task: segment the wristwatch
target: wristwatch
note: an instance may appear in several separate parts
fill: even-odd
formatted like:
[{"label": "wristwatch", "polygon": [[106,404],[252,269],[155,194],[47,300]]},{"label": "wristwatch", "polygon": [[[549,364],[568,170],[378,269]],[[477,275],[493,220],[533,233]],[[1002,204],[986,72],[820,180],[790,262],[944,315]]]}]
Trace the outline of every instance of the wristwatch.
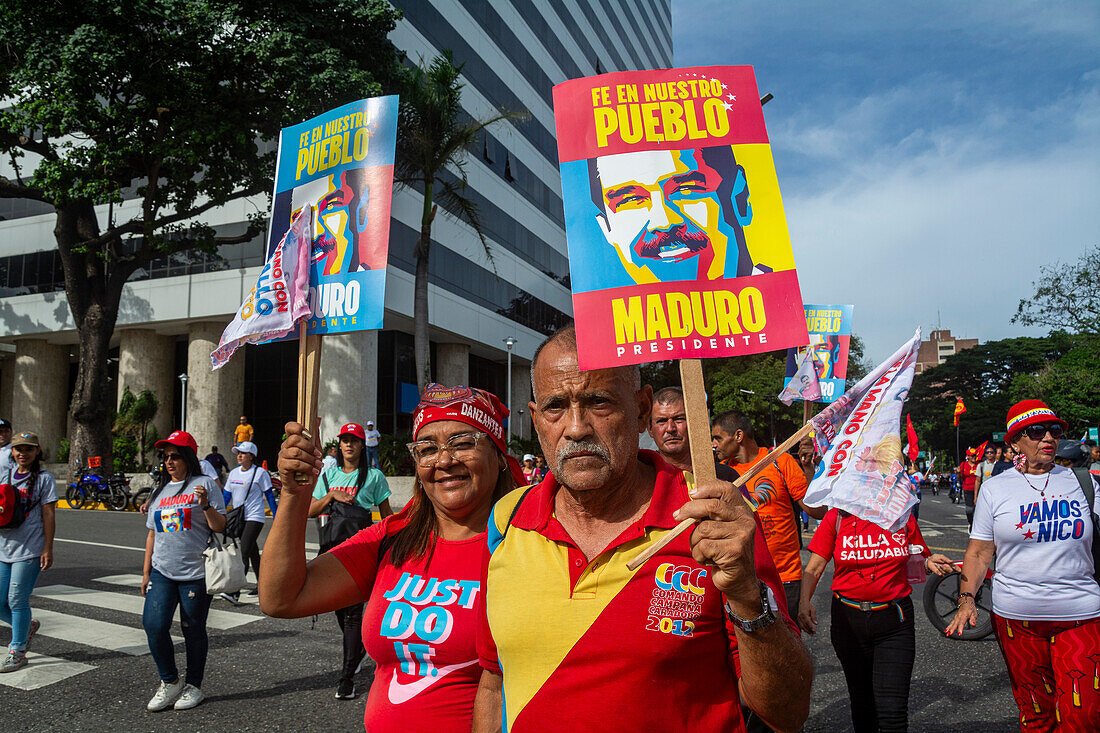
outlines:
[{"label": "wristwatch", "polygon": [[749,620],[742,619],[733,613],[727,600],[724,604],[725,611],[728,619],[744,631],[753,632],[768,627],[776,621],[776,616],[771,606],[767,587],[763,582],[759,582],[762,613],[758,616]]}]

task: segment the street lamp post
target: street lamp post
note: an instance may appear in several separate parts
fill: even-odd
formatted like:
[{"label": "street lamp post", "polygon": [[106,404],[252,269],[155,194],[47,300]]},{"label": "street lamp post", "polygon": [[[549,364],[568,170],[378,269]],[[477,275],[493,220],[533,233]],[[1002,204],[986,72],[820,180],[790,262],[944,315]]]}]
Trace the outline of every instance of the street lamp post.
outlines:
[{"label": "street lamp post", "polygon": [[509,443],[512,435],[512,421],[511,417],[512,405],[512,385],[511,381],[512,377],[512,347],[519,341],[515,338],[510,336],[502,340],[507,348],[507,364],[506,405],[509,411],[508,427],[507,434]]},{"label": "street lamp post", "polygon": [[181,383],[182,387],[181,414],[181,430],[186,432],[187,386],[189,378],[188,373],[183,373],[177,376]]}]

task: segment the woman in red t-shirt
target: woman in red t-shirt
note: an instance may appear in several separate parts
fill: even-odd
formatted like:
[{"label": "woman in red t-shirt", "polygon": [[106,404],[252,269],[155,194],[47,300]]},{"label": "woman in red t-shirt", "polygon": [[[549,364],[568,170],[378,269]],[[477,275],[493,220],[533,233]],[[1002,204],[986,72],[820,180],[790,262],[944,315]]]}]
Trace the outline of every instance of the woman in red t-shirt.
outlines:
[{"label": "woman in red t-shirt", "polygon": [[[270,615],[287,618],[309,616],[366,601],[361,638],[376,667],[363,722],[367,731],[430,730],[434,733],[466,733],[470,730],[474,701],[481,673],[475,643],[477,620],[474,608],[480,588],[488,518],[494,501],[524,482],[518,462],[506,454],[502,421],[509,412],[495,395],[476,389],[429,384],[414,415],[412,452],[417,480],[412,501],[402,510],[306,564],[304,544],[311,485],[322,467],[321,454],[296,422],[286,424],[287,437],[278,456],[283,495],[264,553],[259,586],[261,610]],[[309,485],[298,485],[295,473],[311,475]]]},{"label": "woman in red t-shirt", "polygon": [[818,623],[811,599],[830,558],[834,561],[831,616],[831,641],[847,680],[854,731],[906,731],[908,723],[907,707],[915,650],[912,591],[906,572],[912,546],[924,556],[924,569],[943,576],[954,570],[950,560],[941,554],[930,555],[914,517],[910,514],[904,529],[893,533],[848,513],[832,509],[823,518],[808,547],[811,555],[803,574],[798,624],[807,634],[814,634]]}]

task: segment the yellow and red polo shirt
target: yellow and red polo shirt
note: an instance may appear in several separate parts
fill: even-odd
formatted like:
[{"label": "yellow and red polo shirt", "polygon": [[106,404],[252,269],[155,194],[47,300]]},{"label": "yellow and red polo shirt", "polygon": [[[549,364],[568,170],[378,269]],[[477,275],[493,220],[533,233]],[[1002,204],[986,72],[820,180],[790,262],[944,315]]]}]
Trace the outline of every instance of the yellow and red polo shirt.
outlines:
[{"label": "yellow and red polo shirt", "polygon": [[[625,564],[677,525],[671,514],[690,499],[683,473],[650,451],[639,451],[639,459],[657,468],[653,499],[641,519],[629,527],[600,554],[588,561],[552,513],[558,485],[552,474],[529,491],[504,532],[525,490],[515,490],[497,503],[490,518],[478,652],[483,668],[503,675],[504,730],[519,733],[530,731],[639,731],[744,731],[737,685],[739,670],[735,635],[725,616],[723,594],[714,587],[710,570],[693,560],[686,532],[634,572]],[[787,615],[782,586],[757,521],[754,549],[757,576],[769,586],[780,616],[798,633]]]}]

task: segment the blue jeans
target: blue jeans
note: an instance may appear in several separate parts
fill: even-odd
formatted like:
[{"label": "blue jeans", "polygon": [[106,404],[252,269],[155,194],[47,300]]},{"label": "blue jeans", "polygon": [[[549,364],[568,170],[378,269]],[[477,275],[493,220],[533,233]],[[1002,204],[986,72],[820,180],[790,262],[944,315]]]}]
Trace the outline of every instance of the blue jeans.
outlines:
[{"label": "blue jeans", "polygon": [[25,651],[32,617],[29,599],[40,572],[40,558],[36,557],[27,560],[11,563],[0,561],[0,620],[12,626],[12,637],[8,651]]},{"label": "blue jeans", "polygon": [[184,637],[187,667],[185,682],[201,688],[208,649],[208,639],[206,627],[207,617],[212,598],[207,594],[204,579],[192,581],[175,581],[152,569],[150,576],[150,583],[146,592],[142,623],[147,635],[150,650],[162,682],[173,682],[179,678],[170,632],[177,605],[179,606],[182,632]]},{"label": "blue jeans", "polygon": [[366,454],[366,463],[367,467],[380,468],[378,446],[365,446]]}]

